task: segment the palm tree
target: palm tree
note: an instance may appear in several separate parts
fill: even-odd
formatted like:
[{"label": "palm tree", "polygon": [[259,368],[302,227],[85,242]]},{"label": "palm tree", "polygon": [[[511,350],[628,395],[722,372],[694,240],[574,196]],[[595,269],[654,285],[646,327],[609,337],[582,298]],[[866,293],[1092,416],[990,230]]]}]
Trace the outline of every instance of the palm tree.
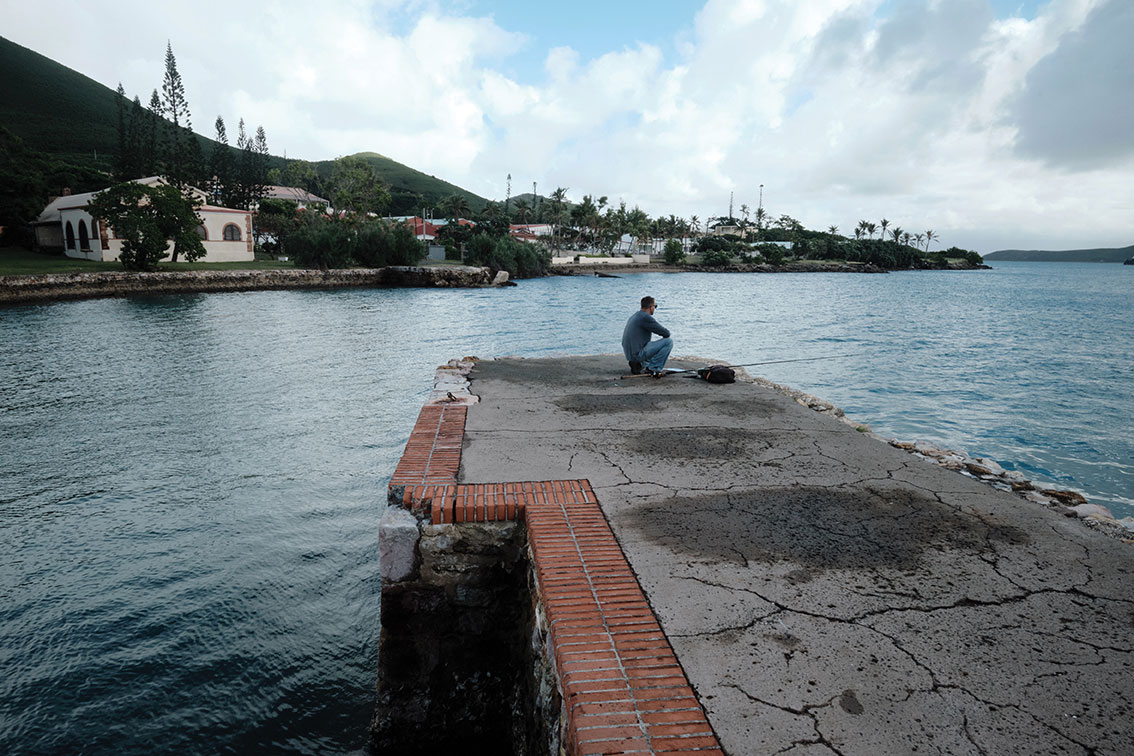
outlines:
[{"label": "palm tree", "polygon": [[901,234],[904,232],[899,227],[895,227],[891,232],[894,241],[901,244]]},{"label": "palm tree", "polygon": [[922,242],[924,238],[923,234],[919,233],[913,237],[916,247],[920,249],[922,245]]},{"label": "palm tree", "polygon": [[768,215],[764,208],[761,206],[757,208],[756,215],[756,226],[758,231],[762,230],[767,226]]},{"label": "palm tree", "polygon": [[522,224],[526,222],[528,215],[531,211],[531,207],[527,201],[521,198],[517,198],[512,204]]},{"label": "palm tree", "polygon": [[472,213],[467,198],[459,194],[454,193],[444,198],[439,204],[439,208],[443,215],[454,220]]},{"label": "palm tree", "polygon": [[700,229],[700,218],[696,215],[691,215],[689,219],[689,223],[693,234],[695,236],[699,233]]},{"label": "palm tree", "polygon": [[872,239],[874,234],[877,230],[877,226],[872,222],[868,222],[865,227],[865,229],[868,233],[870,239]]},{"label": "palm tree", "polygon": [[634,238],[634,243],[635,247],[640,247],[643,240],[649,232],[650,224],[649,216],[643,211],[639,207],[635,206],[626,216],[626,224],[627,232],[631,234]]},{"label": "palm tree", "polygon": [[827,230],[828,234],[833,236],[838,235],[838,227],[835,225],[830,225]]},{"label": "palm tree", "polygon": [[503,212],[501,203],[493,201],[486,202],[486,204],[481,214],[483,218],[489,221],[493,221],[501,219],[503,215]]},{"label": "palm tree", "polygon": [[604,195],[598,198],[593,216],[592,235],[592,245],[596,244],[598,235],[602,229],[603,223],[603,211],[607,206],[609,201],[607,196]]},{"label": "palm tree", "polygon": [[925,249],[928,254],[928,248],[931,241],[936,241],[938,237],[933,230],[927,230],[925,233]]},{"label": "palm tree", "polygon": [[887,228],[891,224],[887,219],[883,218],[880,222],[881,232],[881,238],[885,240]]},{"label": "palm tree", "polygon": [[552,192],[551,197],[553,209],[552,226],[552,245],[553,249],[557,248],[556,243],[556,237],[559,225],[562,215],[563,207],[568,189],[563,187],[558,187]]},{"label": "palm tree", "polygon": [[860,239],[867,231],[868,222],[865,220],[860,220],[856,226],[855,233],[856,239]]}]

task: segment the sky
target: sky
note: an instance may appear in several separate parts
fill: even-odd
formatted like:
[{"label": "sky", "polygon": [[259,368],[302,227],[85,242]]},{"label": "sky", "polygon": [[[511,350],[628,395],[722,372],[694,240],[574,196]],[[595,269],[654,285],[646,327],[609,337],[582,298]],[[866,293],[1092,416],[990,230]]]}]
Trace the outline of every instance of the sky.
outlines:
[{"label": "sky", "polygon": [[149,0],[39,0],[0,0],[0,34],[114,88],[119,84],[145,102],[162,81],[166,43],[172,44],[197,132],[211,137],[218,114],[233,135],[238,120],[264,127],[272,153],[315,161],[371,150],[495,200],[525,192],[564,187],[573,202],[587,194],[640,207],[652,215],[711,217],[763,206],[770,215],[788,214],[814,229],[835,226],[848,235],[861,219],[917,232],[933,229],[944,247],[1061,249],[1134,245],[1134,3],[1130,0],[740,0],[546,3],[529,0],[352,0],[166,3]]}]

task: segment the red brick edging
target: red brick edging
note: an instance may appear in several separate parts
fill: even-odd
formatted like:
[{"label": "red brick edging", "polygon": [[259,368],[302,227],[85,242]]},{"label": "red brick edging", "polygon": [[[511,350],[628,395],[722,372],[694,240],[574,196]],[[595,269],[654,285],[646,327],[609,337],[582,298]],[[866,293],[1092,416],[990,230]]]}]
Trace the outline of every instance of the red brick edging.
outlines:
[{"label": "red brick edging", "polygon": [[706,716],[586,480],[565,480],[486,484],[456,484],[467,407],[441,404],[424,406],[390,484],[406,486],[402,502],[407,508],[427,511],[433,524],[524,520],[566,715],[566,752],[572,756],[600,754],[697,754],[701,756],[725,756]]}]

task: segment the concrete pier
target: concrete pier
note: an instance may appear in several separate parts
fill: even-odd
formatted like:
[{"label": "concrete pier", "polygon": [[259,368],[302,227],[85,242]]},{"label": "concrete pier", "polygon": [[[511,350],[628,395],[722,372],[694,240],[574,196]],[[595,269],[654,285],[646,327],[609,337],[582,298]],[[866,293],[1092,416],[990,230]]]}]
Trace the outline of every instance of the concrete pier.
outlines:
[{"label": "concrete pier", "polygon": [[[1134,550],[1069,518],[880,442],[767,387],[745,383],[713,385],[686,376],[618,380],[626,364],[614,356],[481,361],[468,374],[458,461],[451,432],[436,447],[447,472],[433,473],[419,444],[414,468],[392,482],[395,498],[435,529],[470,521],[528,520],[536,628],[545,627],[549,649],[543,667],[559,679],[553,702],[561,712],[559,745],[568,753],[882,754],[1130,754],[1134,740]],[[555,589],[583,586],[596,609],[578,610],[578,590],[566,616],[552,601]],[[657,674],[643,687],[629,663],[648,640]],[[569,520],[590,505],[602,516],[586,520],[587,547]],[[582,573],[561,572],[555,543],[567,546]],[[621,614],[610,603],[638,601],[626,583],[636,583],[644,600]],[[594,574],[613,575],[618,591],[599,591]],[[633,617],[634,635],[623,635],[618,616]],[[575,670],[594,670],[581,688]],[[675,730],[658,730],[664,722],[686,723]],[[697,724],[698,706],[710,728]]]}]

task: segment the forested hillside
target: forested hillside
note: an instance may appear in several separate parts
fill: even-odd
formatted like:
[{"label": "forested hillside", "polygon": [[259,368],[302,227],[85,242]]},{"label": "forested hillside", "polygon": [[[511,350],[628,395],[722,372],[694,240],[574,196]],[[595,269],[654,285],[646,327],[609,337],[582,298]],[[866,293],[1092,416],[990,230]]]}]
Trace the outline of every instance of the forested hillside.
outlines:
[{"label": "forested hillside", "polygon": [[984,256],[986,260],[1003,261],[1079,262],[1121,263],[1134,256],[1134,245],[1123,248],[1100,248],[1056,251],[1044,250],[1001,250],[993,252]]},{"label": "forested hillside", "polygon": [[[6,157],[0,175],[5,185],[0,191],[0,225],[25,222],[28,207],[43,207],[49,195],[59,195],[65,187],[77,192],[95,189],[109,182],[119,144],[117,92],[40,54],[0,36],[0,124],[7,132],[0,132],[0,157]],[[358,155],[374,167],[376,174],[390,186],[390,214],[413,214],[421,211],[422,206],[433,207],[454,194],[464,197],[472,210],[482,209],[487,200],[461,188],[373,152]],[[315,171],[321,179],[332,175],[334,160],[314,162]],[[197,133],[201,155],[212,155],[215,141]],[[217,114],[193,113],[195,125],[212,124]],[[280,169],[286,163],[282,157],[268,156],[268,167]],[[127,110],[136,94],[145,106],[149,92],[127,93]],[[161,88],[163,71],[154,70],[154,88]],[[273,124],[263,124],[270,148]],[[12,194],[22,197],[19,208],[12,207]],[[232,131],[238,114],[228,114]]]}]

